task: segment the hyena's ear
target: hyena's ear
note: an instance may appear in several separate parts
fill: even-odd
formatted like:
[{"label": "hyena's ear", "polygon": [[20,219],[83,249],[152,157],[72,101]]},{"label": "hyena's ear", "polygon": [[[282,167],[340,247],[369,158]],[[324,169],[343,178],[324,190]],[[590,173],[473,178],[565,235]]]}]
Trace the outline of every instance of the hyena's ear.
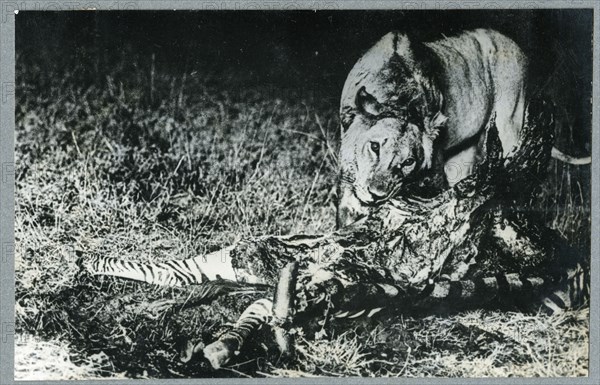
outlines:
[{"label": "hyena's ear", "polygon": [[356,106],[359,112],[367,115],[376,116],[380,114],[382,110],[382,106],[373,95],[369,94],[364,86],[359,89],[357,93],[355,101]]}]

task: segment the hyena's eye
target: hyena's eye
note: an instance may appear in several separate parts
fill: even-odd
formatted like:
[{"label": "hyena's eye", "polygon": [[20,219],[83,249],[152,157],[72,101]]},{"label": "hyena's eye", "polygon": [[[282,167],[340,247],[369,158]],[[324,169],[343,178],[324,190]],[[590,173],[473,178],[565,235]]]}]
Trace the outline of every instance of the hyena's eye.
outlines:
[{"label": "hyena's eye", "polygon": [[407,167],[411,166],[415,163],[415,159],[413,158],[407,158],[402,164],[403,167]]},{"label": "hyena's eye", "polygon": [[371,141],[370,143],[370,147],[373,152],[375,155],[379,155],[380,148],[380,144],[377,142]]}]

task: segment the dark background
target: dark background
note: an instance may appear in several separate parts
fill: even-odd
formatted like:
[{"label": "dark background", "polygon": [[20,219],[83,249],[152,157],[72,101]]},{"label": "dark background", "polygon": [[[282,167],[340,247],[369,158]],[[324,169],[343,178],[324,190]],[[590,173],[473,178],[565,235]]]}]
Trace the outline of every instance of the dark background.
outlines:
[{"label": "dark background", "polygon": [[528,55],[530,62],[530,94],[545,94],[566,111],[573,126],[579,127],[571,134],[576,144],[573,153],[589,153],[589,138],[591,119],[593,10],[458,10],[454,11],[148,11],[122,12],[22,12],[17,16],[16,45],[19,64],[40,63],[57,74],[76,63],[83,68],[82,81],[102,83],[106,73],[114,73],[114,65],[129,56],[133,71],[149,73],[152,61],[157,72],[212,74],[216,82],[236,77],[237,84],[269,84],[275,87],[301,87],[317,93],[335,109],[345,77],[360,55],[383,35],[393,29],[406,31],[416,39],[431,40],[472,28],[494,28],[515,40]]}]

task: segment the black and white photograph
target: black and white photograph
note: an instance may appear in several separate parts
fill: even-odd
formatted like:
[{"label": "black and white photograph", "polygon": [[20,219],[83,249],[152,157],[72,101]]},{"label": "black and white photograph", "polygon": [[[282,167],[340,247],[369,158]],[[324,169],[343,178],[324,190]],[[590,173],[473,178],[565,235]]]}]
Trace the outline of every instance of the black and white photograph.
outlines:
[{"label": "black and white photograph", "polygon": [[358,377],[587,377],[590,373],[591,195],[594,9],[554,9],[420,10],[143,10],[21,11],[15,14],[14,251],[14,379],[24,380]]}]

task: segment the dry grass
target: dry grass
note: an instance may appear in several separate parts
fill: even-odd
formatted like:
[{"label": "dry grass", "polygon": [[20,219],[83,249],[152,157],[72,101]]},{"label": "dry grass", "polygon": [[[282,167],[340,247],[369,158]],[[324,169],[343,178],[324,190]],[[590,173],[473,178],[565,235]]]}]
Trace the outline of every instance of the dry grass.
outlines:
[{"label": "dry grass", "polygon": [[[248,84],[245,78],[232,76],[218,81],[198,73],[170,74],[153,65],[134,69],[116,65],[114,73],[91,81],[84,66],[73,65],[67,70],[51,70],[20,58],[18,64],[16,155],[16,322],[21,341],[16,344],[16,373],[19,378],[65,379],[104,376],[164,377],[197,376],[455,376],[578,376],[588,374],[588,311],[581,310],[554,317],[485,310],[445,316],[413,317],[383,316],[367,325],[353,325],[324,339],[300,339],[297,359],[291,362],[245,362],[218,373],[186,366],[169,367],[176,358],[170,332],[141,341],[135,339],[145,332],[141,320],[117,315],[101,340],[87,334],[90,326],[79,315],[94,300],[137,293],[161,293],[158,289],[109,279],[92,281],[79,277],[75,251],[142,260],[162,260],[195,256],[228,245],[236,236],[325,231],[334,227],[337,116],[335,101],[317,98],[302,91]],[[546,211],[548,222],[584,250],[589,250],[589,173],[557,165],[537,204]],[[212,327],[232,314],[214,309],[211,317],[201,320],[203,327]],[[133,353],[122,349],[128,344],[135,347]]]}]

